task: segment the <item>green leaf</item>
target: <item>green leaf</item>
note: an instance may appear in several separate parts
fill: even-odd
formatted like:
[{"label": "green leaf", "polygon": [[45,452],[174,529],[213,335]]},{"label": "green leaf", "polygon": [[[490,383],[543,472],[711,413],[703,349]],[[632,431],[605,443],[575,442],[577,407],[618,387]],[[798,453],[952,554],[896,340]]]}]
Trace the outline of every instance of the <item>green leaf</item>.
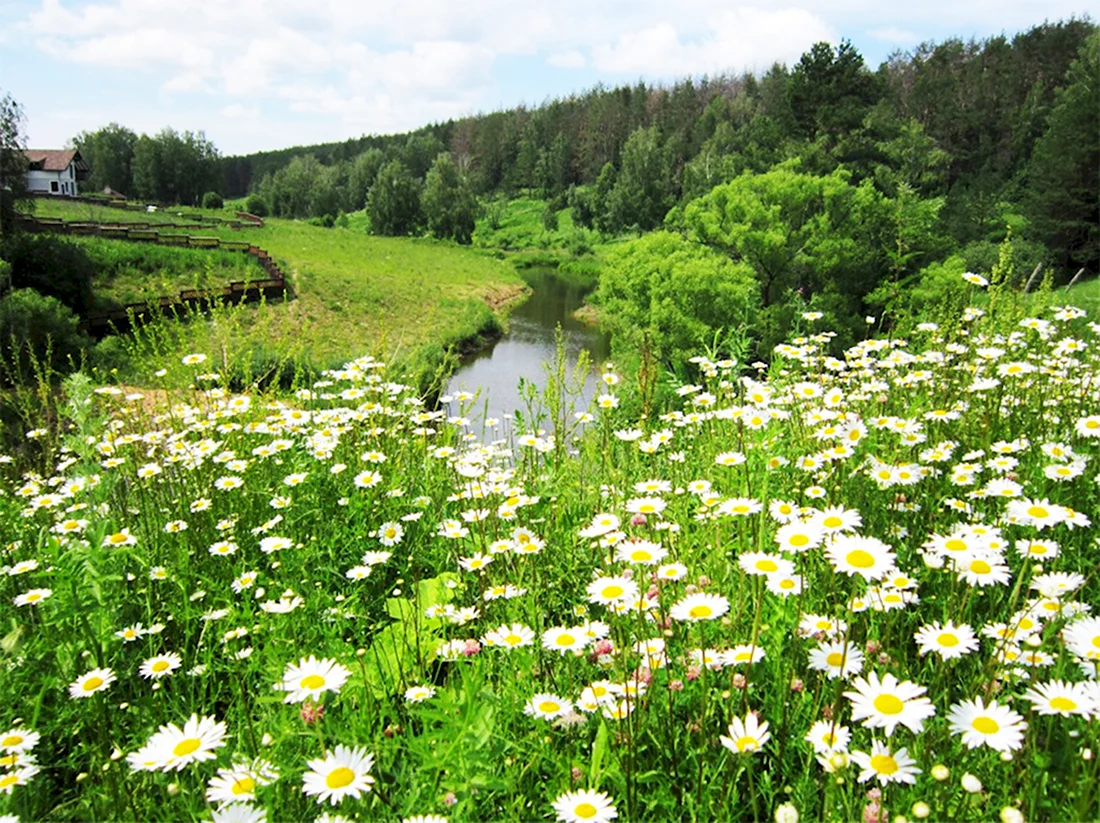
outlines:
[{"label": "green leaf", "polygon": [[606,723],[601,723],[592,746],[589,774],[589,779],[593,790],[599,789],[603,761],[608,749],[608,731]]}]

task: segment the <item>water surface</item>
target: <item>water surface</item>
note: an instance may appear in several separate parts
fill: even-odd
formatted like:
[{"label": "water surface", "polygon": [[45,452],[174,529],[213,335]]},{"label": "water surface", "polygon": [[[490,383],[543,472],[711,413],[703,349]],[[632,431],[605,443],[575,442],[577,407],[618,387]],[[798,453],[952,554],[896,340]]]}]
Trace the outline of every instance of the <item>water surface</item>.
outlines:
[{"label": "water surface", "polygon": [[[553,268],[535,268],[522,271],[521,275],[533,291],[528,299],[512,311],[505,335],[481,350],[467,357],[448,383],[446,394],[452,395],[461,390],[482,390],[468,416],[480,423],[485,417],[505,420],[519,411],[527,417],[527,407],[519,392],[520,379],[532,382],[542,389],[547,382],[543,363],[552,362],[556,354],[555,331],[561,325],[567,361],[573,365],[582,351],[588,351],[595,372],[610,354],[609,338],[596,329],[573,318],[572,313],[583,304],[587,289],[562,277]],[[591,370],[581,395],[576,404],[577,411],[586,409],[596,393],[597,381]],[[458,402],[451,402],[448,407],[451,414],[458,414]]]}]

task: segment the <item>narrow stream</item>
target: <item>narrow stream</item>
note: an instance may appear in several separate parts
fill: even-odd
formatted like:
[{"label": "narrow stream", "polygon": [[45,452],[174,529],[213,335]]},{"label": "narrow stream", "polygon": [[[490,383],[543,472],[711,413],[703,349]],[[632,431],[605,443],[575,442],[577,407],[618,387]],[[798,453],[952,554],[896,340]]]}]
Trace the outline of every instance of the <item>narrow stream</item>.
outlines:
[{"label": "narrow stream", "polygon": [[[477,431],[485,419],[506,420],[518,411],[527,416],[526,402],[520,397],[519,384],[522,379],[543,388],[547,382],[543,364],[552,361],[555,355],[555,330],[560,323],[568,362],[572,365],[582,351],[588,350],[592,367],[576,410],[586,409],[597,391],[596,373],[610,354],[609,339],[598,330],[574,319],[571,314],[583,304],[587,290],[569,282],[551,268],[533,268],[522,271],[521,275],[532,290],[530,297],[510,313],[507,333],[484,349],[467,357],[448,383],[446,394],[452,396],[461,391],[480,391],[477,400],[467,413]],[[453,401],[447,405],[451,414],[459,414],[459,402]]]}]

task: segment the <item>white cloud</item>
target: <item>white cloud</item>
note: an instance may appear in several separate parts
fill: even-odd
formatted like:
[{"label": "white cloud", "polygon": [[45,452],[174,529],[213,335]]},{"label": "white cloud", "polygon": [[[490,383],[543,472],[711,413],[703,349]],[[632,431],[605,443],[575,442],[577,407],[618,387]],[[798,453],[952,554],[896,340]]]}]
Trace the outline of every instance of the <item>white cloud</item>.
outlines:
[{"label": "white cloud", "polygon": [[694,75],[732,70],[763,69],[777,60],[787,62],[795,60],[812,44],[824,40],[836,42],[837,35],[827,23],[815,14],[797,9],[770,11],[743,7],[714,13],[707,19],[706,34],[696,37],[686,36],[672,23],[662,22],[641,31],[623,34],[614,42],[596,46],[592,51],[594,65],[603,71],[662,76]]},{"label": "white cloud", "polygon": [[87,87],[110,86],[125,71],[127,86],[141,87],[128,112],[114,108],[98,116],[135,125],[157,115],[173,119],[182,105],[189,119],[222,124],[235,152],[250,150],[258,138],[266,146],[347,137],[349,129],[380,133],[521,102],[503,97],[530,76],[533,96],[573,92],[577,68],[601,73],[610,83],[767,68],[775,61],[794,62],[813,42],[847,37],[873,49],[884,44],[906,47],[930,38],[984,36],[1083,13],[1082,0],[1046,0],[1039,10],[1033,0],[927,0],[923,3],[884,3],[879,0],[788,0],[787,5],[741,5],[751,0],[489,0],[235,0],[39,0],[16,26],[7,26],[7,41],[34,44],[44,62],[40,67],[20,63],[20,71],[49,72],[49,62],[82,65]]},{"label": "white cloud", "polygon": [[884,28],[876,29],[867,32],[868,36],[883,42],[899,46],[908,46],[918,44],[922,39],[919,35],[907,30],[895,27],[888,27]]},{"label": "white cloud", "polygon": [[219,112],[221,116],[227,119],[254,119],[258,118],[260,114],[260,110],[259,106],[246,106],[239,103],[235,103],[221,108]]},{"label": "white cloud", "polygon": [[559,68],[565,68],[569,69],[582,68],[587,65],[587,61],[583,54],[576,50],[553,54],[548,57],[546,61],[549,65]]}]

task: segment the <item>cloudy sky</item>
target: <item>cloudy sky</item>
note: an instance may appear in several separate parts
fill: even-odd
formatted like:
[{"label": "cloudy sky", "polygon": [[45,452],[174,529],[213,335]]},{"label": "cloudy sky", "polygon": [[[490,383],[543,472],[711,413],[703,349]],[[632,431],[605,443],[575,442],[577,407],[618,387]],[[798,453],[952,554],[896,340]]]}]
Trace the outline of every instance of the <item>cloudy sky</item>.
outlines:
[{"label": "cloudy sky", "polygon": [[777,60],[792,63],[815,41],[850,39],[873,67],[896,49],[906,50],[926,40],[1011,34],[1039,23],[1083,15],[1095,0],[802,0],[742,5],[735,0],[93,0],[0,0],[0,92],[9,91],[25,110],[31,147],[58,148],[78,132],[117,121],[141,133],[166,127],[204,131],[224,155],[406,130],[435,121],[522,104],[531,105],[592,86],[766,68]]}]

